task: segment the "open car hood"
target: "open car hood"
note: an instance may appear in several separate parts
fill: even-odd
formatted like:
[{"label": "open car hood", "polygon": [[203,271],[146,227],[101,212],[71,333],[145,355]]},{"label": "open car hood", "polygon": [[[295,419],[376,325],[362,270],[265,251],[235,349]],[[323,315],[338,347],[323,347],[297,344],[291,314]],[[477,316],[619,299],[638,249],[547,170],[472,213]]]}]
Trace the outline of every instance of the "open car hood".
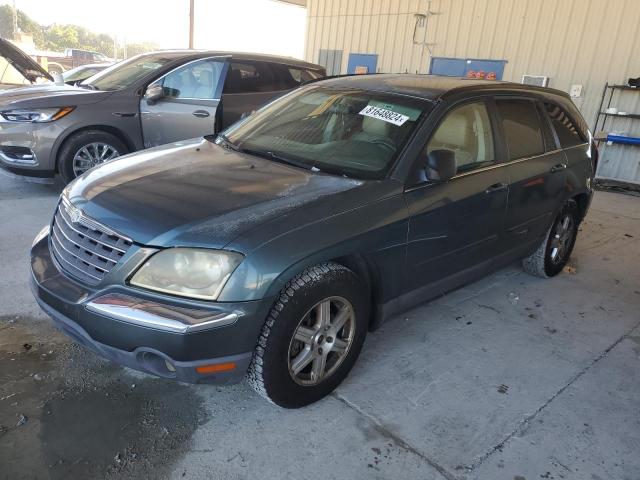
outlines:
[{"label": "open car hood", "polygon": [[43,78],[50,81],[54,81],[51,75],[28,55],[20,49],[5,39],[0,39],[0,55],[25,77],[30,83],[35,83],[38,78]]}]

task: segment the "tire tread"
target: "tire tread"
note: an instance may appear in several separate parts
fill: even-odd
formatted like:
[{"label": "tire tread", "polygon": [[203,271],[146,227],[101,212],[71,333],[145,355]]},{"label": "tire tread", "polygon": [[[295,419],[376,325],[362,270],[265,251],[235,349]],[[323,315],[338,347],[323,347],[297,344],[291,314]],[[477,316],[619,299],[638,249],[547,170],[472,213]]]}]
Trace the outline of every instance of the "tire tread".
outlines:
[{"label": "tire tread", "polygon": [[249,384],[258,394],[274,405],[276,404],[269,395],[264,380],[263,359],[267,346],[269,337],[272,329],[280,314],[285,308],[290,299],[301,289],[325,276],[335,272],[344,271],[351,272],[348,268],[334,262],[328,262],[307,268],[293,278],[284,286],[269,313],[259,336],[246,377]]}]

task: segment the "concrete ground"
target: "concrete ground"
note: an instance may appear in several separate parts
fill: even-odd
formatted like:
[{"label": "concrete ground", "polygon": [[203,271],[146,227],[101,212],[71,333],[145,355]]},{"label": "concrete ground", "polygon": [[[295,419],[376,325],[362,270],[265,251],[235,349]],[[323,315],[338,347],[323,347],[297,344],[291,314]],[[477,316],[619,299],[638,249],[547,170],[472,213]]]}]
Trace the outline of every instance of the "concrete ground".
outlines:
[{"label": "concrete ground", "polygon": [[640,198],[604,192],[597,193],[567,272],[552,280],[533,279],[516,265],[396,318],[369,336],[353,373],[333,395],[304,410],[286,411],[266,403],[244,384],[228,387],[182,385],[125,370],[87,353],[56,332],[34,303],[28,288],[28,250],[32,237],[49,220],[61,186],[32,184],[0,177],[0,472],[0,478],[85,478],[330,479],[475,479],[506,480],[561,479],[640,479]]}]

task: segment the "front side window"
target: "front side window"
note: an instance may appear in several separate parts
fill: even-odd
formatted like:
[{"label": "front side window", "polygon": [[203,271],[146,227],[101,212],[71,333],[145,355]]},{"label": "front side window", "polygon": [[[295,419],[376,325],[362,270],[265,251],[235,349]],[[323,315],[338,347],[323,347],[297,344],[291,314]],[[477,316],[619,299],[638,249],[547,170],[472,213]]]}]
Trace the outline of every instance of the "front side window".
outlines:
[{"label": "front side window", "polygon": [[246,119],[230,127],[225,133],[227,138],[240,149],[261,156],[288,161],[303,167],[358,178],[380,178],[384,177],[421,118],[431,107],[431,103],[416,98],[356,89],[345,90],[310,86],[296,91],[268,105]]},{"label": "front side window", "polygon": [[91,82],[83,82],[82,85],[89,85],[95,89],[108,91],[124,89],[132,85],[139,80],[148,75],[158,70],[163,66],[176,59],[172,57],[158,53],[157,55],[140,55],[114,65],[104,70],[95,76],[91,78]]},{"label": "front side window", "polygon": [[573,121],[562,108],[554,104],[545,103],[545,107],[562,147],[566,148],[582,144],[586,142],[586,140],[582,138],[580,132]]},{"label": "front side window", "polygon": [[219,82],[224,65],[223,61],[205,60],[189,64],[166,75],[161,81],[168,97],[178,99],[215,99],[216,97]]},{"label": "front side window", "polygon": [[481,102],[477,102],[458,107],[448,113],[438,127],[427,145],[427,154],[434,150],[446,149],[454,152],[456,161],[456,172],[461,173],[490,165],[495,162],[495,156],[492,130],[486,105]]},{"label": "front side window", "polygon": [[545,152],[545,148],[538,113],[534,102],[527,100],[498,100],[496,103],[501,117],[505,138],[509,153],[510,160],[512,160],[540,155]]}]

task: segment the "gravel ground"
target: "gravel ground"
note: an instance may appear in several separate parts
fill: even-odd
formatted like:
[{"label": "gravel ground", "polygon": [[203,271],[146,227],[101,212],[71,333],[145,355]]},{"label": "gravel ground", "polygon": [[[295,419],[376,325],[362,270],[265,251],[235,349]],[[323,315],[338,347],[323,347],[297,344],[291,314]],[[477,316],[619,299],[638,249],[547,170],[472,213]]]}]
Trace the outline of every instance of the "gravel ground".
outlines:
[{"label": "gravel ground", "polygon": [[0,349],[0,478],[199,478],[358,479],[385,478],[527,480],[540,479],[636,479],[640,470],[640,241],[640,198],[599,191],[582,230],[569,269],[552,281],[529,277],[516,265],[391,320],[368,338],[361,358],[347,381],[330,397],[303,410],[285,411],[264,402],[244,384],[228,387],[183,385],[137,373],[103,360],[77,346],[55,330],[39,310],[28,289],[28,245],[42,225],[48,222],[62,185],[30,183],[0,176]]}]

